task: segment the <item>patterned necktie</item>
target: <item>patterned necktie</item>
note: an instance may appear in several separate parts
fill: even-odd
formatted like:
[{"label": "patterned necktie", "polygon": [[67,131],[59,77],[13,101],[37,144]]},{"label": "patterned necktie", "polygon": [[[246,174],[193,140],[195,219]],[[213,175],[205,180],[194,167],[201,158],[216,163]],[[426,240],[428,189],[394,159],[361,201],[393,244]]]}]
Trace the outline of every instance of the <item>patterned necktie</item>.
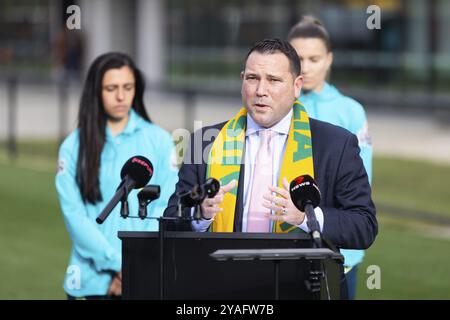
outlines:
[{"label": "patterned necktie", "polygon": [[255,166],[253,174],[253,180],[251,186],[251,193],[247,219],[247,232],[270,232],[270,219],[263,215],[271,212],[266,208],[261,204],[264,202],[263,195],[268,192],[268,188],[272,183],[273,167],[272,150],[270,146],[271,138],[274,136],[275,132],[270,130],[259,130],[260,143],[256,158]]}]

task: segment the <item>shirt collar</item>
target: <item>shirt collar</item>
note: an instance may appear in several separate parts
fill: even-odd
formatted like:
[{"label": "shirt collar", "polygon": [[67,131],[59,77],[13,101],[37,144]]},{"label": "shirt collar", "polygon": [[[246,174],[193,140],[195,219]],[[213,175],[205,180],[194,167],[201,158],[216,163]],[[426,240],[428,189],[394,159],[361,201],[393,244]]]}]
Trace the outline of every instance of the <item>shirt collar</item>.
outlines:
[{"label": "shirt collar", "polygon": [[[287,115],[283,118],[276,124],[268,129],[270,129],[280,134],[284,134],[288,136],[291,123],[292,113],[293,115],[293,110],[291,109]],[[262,127],[255,122],[252,118],[250,114],[248,114],[247,119],[247,123],[246,136],[252,135],[253,134],[261,130],[265,130],[267,128]]]},{"label": "shirt collar", "polygon": [[[123,131],[119,134],[116,136],[125,135],[130,135],[134,133],[135,131],[139,129],[139,126],[142,120],[135,110],[131,108],[129,112],[129,116],[127,124]],[[106,130],[107,134],[108,137],[112,138],[112,135],[110,130],[108,126],[106,126]]]},{"label": "shirt collar", "polygon": [[138,115],[135,110],[131,108],[129,113],[129,117],[128,122],[125,128],[122,133],[127,135],[131,134],[138,129],[139,120],[140,120]]}]

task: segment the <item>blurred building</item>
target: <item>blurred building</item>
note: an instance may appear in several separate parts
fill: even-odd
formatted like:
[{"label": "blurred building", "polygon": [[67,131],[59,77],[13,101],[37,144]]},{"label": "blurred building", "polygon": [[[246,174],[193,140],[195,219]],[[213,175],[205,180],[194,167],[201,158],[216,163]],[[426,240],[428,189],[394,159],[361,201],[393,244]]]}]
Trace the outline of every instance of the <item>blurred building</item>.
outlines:
[{"label": "blurred building", "polygon": [[[348,86],[389,88],[395,90],[422,90],[428,92],[449,92],[450,68],[450,38],[445,34],[450,28],[450,0],[304,0],[227,1],[213,0],[82,0],[77,1],[63,0],[10,1],[0,0],[0,65],[3,76],[12,72],[22,77],[29,77],[42,80],[57,75],[59,66],[82,72],[96,56],[104,52],[115,50],[129,53],[144,71],[150,83],[163,83],[171,86],[234,89],[238,84],[243,57],[248,49],[255,41],[269,37],[284,38],[292,25],[304,14],[313,14],[320,18],[330,31],[335,55],[333,81]],[[65,11],[73,3],[81,8],[81,30],[67,30],[65,23],[70,15]],[[366,12],[367,7],[374,4],[381,9],[381,28],[373,30],[367,28],[366,22],[370,14]],[[64,54],[69,57],[64,61]]]},{"label": "blurred building", "polygon": [[[376,152],[385,151],[392,154],[437,157],[449,161],[448,143],[450,116],[450,38],[446,33],[450,28],[450,0],[440,0],[183,0],[0,0],[0,150],[6,146],[11,154],[17,154],[16,141],[22,139],[61,139],[76,127],[81,84],[88,66],[98,55],[108,51],[122,51],[132,55],[147,77],[146,105],[153,120],[168,130],[180,128],[195,129],[195,120],[201,120],[204,126],[232,117],[240,107],[240,73],[245,55],[254,42],[269,37],[285,38],[290,28],[305,14],[312,14],[321,19],[330,32],[334,54],[331,81],[345,93],[360,101],[369,113]],[[380,30],[367,28],[368,8],[371,4],[380,7]],[[80,29],[71,30],[66,27],[74,12],[67,11],[74,4],[80,11]],[[437,126],[436,119],[447,126]],[[378,107],[385,107],[378,114]]]}]

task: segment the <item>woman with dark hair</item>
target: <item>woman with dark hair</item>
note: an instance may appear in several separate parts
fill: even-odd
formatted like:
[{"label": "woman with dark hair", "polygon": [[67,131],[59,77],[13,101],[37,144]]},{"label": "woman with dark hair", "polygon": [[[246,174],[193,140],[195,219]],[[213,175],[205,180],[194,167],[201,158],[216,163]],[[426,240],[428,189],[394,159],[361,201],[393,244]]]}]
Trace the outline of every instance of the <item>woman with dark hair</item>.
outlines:
[{"label": "woman with dark hair", "polygon": [[[151,122],[146,112],[143,99],[145,83],[142,74],[127,55],[120,53],[108,53],[100,56],[94,61],[88,71],[81,98],[78,119],[78,128],[65,139],[60,148],[56,186],[64,219],[73,244],[71,257],[64,284],[64,288],[69,298],[107,298],[121,296],[121,243],[117,236],[118,231],[126,231],[139,230],[143,231],[158,230],[156,220],[124,219],[119,215],[120,205],[116,207],[101,226],[94,221],[112,197],[121,181],[120,172],[123,165],[133,155],[141,155],[149,159],[154,167],[154,174],[150,183],[160,185],[161,189],[160,198],[152,202],[148,207],[149,216],[161,216],[177,180],[177,170],[174,159],[174,146],[170,134]],[[132,190],[129,195],[129,210],[131,215],[138,213],[137,190]]]},{"label": "woman with dark hair", "polygon": [[[342,94],[333,86],[327,82],[333,60],[333,56],[329,34],[323,25],[317,18],[310,16],[304,16],[299,23],[292,27],[288,35],[288,40],[295,49],[301,61],[303,84],[300,100],[310,117],[327,122],[345,128],[357,136],[361,155],[370,183],[372,170],[372,148],[365,111],[362,105],[353,99]],[[344,263],[350,300],[354,298],[356,290],[357,268],[364,258],[364,250],[354,250],[340,249],[345,259]]]}]

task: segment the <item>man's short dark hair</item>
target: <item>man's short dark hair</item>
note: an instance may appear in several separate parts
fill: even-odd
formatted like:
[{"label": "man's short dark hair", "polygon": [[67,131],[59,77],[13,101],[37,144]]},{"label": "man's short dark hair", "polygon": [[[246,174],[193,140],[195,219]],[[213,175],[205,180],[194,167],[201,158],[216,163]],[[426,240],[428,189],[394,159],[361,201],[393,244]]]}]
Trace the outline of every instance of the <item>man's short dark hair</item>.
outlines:
[{"label": "man's short dark hair", "polygon": [[[246,57],[245,62],[246,62],[250,54],[255,51],[264,54],[264,53],[273,54],[279,52],[283,54],[288,58],[290,65],[291,72],[294,76],[294,78],[298,77],[301,73],[301,63],[296,51],[289,42],[274,38],[276,39],[265,39],[256,43],[249,51]],[[245,63],[243,68],[245,69]]]}]

